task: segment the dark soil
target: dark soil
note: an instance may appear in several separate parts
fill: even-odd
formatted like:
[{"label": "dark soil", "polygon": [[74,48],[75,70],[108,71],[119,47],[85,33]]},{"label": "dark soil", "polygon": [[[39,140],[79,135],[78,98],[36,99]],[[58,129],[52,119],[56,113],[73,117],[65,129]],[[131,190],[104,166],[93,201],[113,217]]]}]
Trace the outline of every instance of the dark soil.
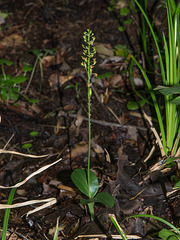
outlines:
[{"label": "dark soil", "polygon": [[[12,153],[2,153],[0,161],[0,186],[11,186],[22,180],[42,167],[62,157],[62,161],[37,175],[17,189],[14,197],[13,204],[32,200],[53,198],[57,198],[57,203],[49,207],[28,216],[25,214],[30,210],[34,209],[38,205],[33,205],[12,209],[10,215],[8,229],[9,239],[53,239],[54,229],[59,218],[59,239],[105,239],[118,234],[111,222],[109,217],[110,213],[115,214],[119,223],[128,235],[138,236],[142,239],[156,239],[158,233],[164,226],[156,221],[146,219],[132,218],[127,221],[126,217],[135,214],[152,214],[163,218],[177,226],[179,217],[179,196],[177,191],[173,194],[168,195],[172,190],[173,184],[169,177],[176,174],[176,166],[166,172],[159,168],[144,180],[148,171],[159,159],[160,155],[158,148],[148,161],[144,162],[149,153],[154,142],[154,138],[147,122],[143,119],[140,111],[127,111],[127,102],[136,99],[131,87],[129,75],[129,63],[124,57],[117,62],[111,61],[103,62],[111,56],[103,56],[97,53],[97,63],[93,72],[100,74],[108,72],[114,73],[112,78],[93,79],[93,91],[91,104],[92,134],[91,168],[96,174],[100,183],[100,191],[104,191],[113,195],[115,199],[115,205],[111,210],[99,204],[95,205],[96,222],[90,222],[87,208],[78,202],[83,197],[74,186],[71,180],[71,172],[77,168],[87,168],[88,123],[85,119],[81,122],[82,117],[87,118],[87,91],[86,74],[81,64],[83,33],[87,28],[91,28],[96,37],[95,46],[101,45],[110,51],[118,44],[125,45],[134,54],[141,50],[138,25],[138,15],[133,12],[134,22],[127,27],[125,32],[118,31],[118,26],[122,20],[118,18],[118,10],[108,11],[109,1],[89,0],[70,1],[66,0],[39,1],[7,0],[0,3],[1,11],[11,13],[1,25],[0,40],[0,59],[4,58],[14,62],[12,66],[5,66],[6,73],[14,76],[21,75],[23,63],[35,64],[36,56],[29,50],[40,49],[55,49],[55,57],[44,58],[42,63],[43,77],[38,63],[35,70],[30,87],[26,90],[31,73],[27,73],[27,81],[21,84],[21,94],[16,102],[0,100],[0,149],[35,155],[48,155],[47,157],[33,158]],[[0,189],[0,196],[1,204],[6,204],[10,189]],[[165,10],[155,19],[160,22],[162,29],[167,30],[164,22]],[[149,1],[149,9],[156,12],[155,1]],[[2,227],[5,210],[0,211],[0,226]],[[24,95],[30,99],[38,99],[38,103],[30,103],[22,96]],[[21,147],[25,143],[31,143],[32,147],[28,150]],[[29,136],[31,131],[37,131],[39,136],[33,137]],[[148,115],[153,114],[147,105],[144,109]],[[137,68],[134,76],[142,78]],[[78,89],[69,86],[78,84]]]}]

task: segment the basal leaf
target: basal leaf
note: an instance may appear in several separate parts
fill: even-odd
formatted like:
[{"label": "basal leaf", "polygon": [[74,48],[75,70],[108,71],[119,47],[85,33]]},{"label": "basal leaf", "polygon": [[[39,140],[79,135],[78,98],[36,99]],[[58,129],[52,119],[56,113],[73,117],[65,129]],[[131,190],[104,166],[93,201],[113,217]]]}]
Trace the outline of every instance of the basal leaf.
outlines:
[{"label": "basal leaf", "polygon": [[81,199],[80,202],[82,204],[87,205],[87,204],[95,202],[95,198],[90,198],[92,199]]},{"label": "basal leaf", "polygon": [[94,172],[90,171],[90,185],[88,188],[88,182],[87,169],[75,169],[71,175],[71,178],[73,182],[79,190],[87,196],[87,197],[92,198],[95,196],[98,191],[99,185],[98,180]]},{"label": "basal leaf", "polygon": [[107,193],[101,192],[97,194],[95,198],[94,197],[95,202],[99,202],[106,206],[107,207],[112,208],[114,205],[114,197],[111,195]]}]

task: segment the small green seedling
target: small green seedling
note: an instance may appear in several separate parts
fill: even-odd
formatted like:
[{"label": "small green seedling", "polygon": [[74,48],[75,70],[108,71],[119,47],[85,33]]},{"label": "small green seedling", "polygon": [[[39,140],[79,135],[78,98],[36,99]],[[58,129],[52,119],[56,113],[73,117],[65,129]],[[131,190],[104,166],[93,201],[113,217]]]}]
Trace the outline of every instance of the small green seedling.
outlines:
[{"label": "small green seedling", "polygon": [[94,172],[90,170],[90,162],[91,140],[91,105],[91,97],[92,93],[91,86],[91,80],[92,70],[94,66],[96,63],[95,55],[96,51],[93,45],[94,43],[95,37],[92,31],[88,29],[87,30],[83,36],[84,42],[85,44],[81,46],[83,47],[82,66],[84,66],[86,71],[87,71],[88,79],[87,85],[88,89],[88,125],[89,129],[88,156],[88,169],[75,169],[72,174],[71,178],[73,182],[76,186],[87,198],[86,199],[82,199],[79,201],[83,204],[84,204],[88,205],[91,221],[95,220],[94,219],[94,203],[97,202],[104,204],[107,207],[113,207],[114,203],[114,198],[109,194],[102,192],[98,193],[99,185],[99,183],[97,177]]},{"label": "small green seedling", "polygon": [[39,132],[35,131],[31,131],[33,132],[30,132],[30,136],[33,137],[35,137],[39,135]]},{"label": "small green seedling", "polygon": [[80,96],[81,88],[80,87],[80,83],[76,82],[75,84],[71,84],[66,86],[65,88],[64,86],[64,90],[71,88],[74,88],[76,92],[76,97],[79,98]]},{"label": "small green seedling", "polygon": [[21,146],[22,148],[27,150],[30,155],[30,149],[32,146],[32,144],[30,143],[26,143]]},{"label": "small green seedling", "polygon": [[17,101],[18,98],[20,94],[20,84],[26,81],[26,77],[21,75],[14,77],[8,74],[8,75],[6,74],[5,69],[5,65],[9,66],[13,65],[13,62],[9,61],[5,59],[0,59],[1,71],[2,69],[2,75],[0,75],[0,95],[2,99],[4,102],[10,100]]}]

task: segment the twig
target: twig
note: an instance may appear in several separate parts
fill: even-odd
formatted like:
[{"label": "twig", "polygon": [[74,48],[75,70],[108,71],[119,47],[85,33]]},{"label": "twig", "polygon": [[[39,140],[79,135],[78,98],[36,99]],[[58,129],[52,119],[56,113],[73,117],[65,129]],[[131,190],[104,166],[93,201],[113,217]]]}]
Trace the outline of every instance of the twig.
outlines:
[{"label": "twig", "polygon": [[[130,125],[132,127],[131,125],[117,124],[118,123],[107,122],[103,120],[96,120],[91,118],[91,123],[92,123],[104,126],[115,127],[120,128],[124,128],[128,129]],[[73,114],[69,113],[69,114],[63,111],[60,111],[58,115],[60,118],[61,116],[66,117],[77,118],[77,114]],[[147,129],[142,127],[135,126],[138,130],[147,131]],[[83,116],[83,120],[88,121],[88,118],[84,117]]]}]

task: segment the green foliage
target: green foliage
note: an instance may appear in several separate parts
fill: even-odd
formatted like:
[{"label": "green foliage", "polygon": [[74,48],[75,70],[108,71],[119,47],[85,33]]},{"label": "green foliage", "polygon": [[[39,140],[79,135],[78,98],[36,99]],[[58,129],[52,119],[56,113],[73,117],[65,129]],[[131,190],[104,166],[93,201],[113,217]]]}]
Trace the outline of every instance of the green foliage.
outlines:
[{"label": "green foliage", "polygon": [[147,102],[143,99],[142,100],[135,102],[129,101],[127,104],[127,109],[130,110],[136,110],[140,107],[145,106],[143,105]]},{"label": "green foliage", "polygon": [[92,221],[94,220],[94,204],[95,202],[99,202],[103,204],[108,207],[112,207],[114,204],[114,198],[110,195],[106,193],[98,193],[99,185],[99,183],[95,173],[90,170],[90,162],[91,140],[91,122],[90,124],[91,116],[91,97],[92,93],[91,86],[91,80],[92,70],[95,64],[96,64],[95,53],[96,55],[96,50],[94,46],[93,45],[95,40],[95,36],[91,30],[87,29],[83,36],[84,42],[83,46],[82,44],[83,50],[82,62],[81,64],[85,69],[87,72],[88,77],[87,81],[88,93],[88,123],[89,131],[88,154],[88,168],[86,169],[75,169],[71,175],[71,178],[73,182],[76,186],[88,199],[81,199],[80,203],[85,204],[87,204],[89,209],[90,216]]},{"label": "green foliage", "polygon": [[33,49],[28,51],[37,57],[36,58],[34,65],[32,69],[31,75],[26,88],[25,90],[25,94],[26,94],[29,88],[33,78],[35,71],[36,68],[38,63],[39,63],[41,77],[41,81],[39,83],[41,89],[42,85],[41,87],[43,80],[43,69],[42,62],[43,58],[47,56],[49,53],[49,55],[53,55],[55,54],[55,50],[57,49],[54,48],[52,49]]},{"label": "green foliage", "polygon": [[[5,213],[3,223],[2,239],[2,240],[6,240],[6,236],[8,224],[10,212],[10,208],[9,208],[5,210]],[[13,200],[16,189],[17,188],[13,188],[10,193],[8,199],[7,204],[10,205],[11,205]]]},{"label": "green foliage", "polygon": [[30,153],[30,149],[32,146],[32,144],[30,143],[26,143],[21,146],[22,149],[26,149],[28,152],[29,153]]},{"label": "green foliage", "polygon": [[13,62],[5,59],[0,59],[0,63],[2,72],[2,75],[0,75],[0,95],[3,101],[5,102],[9,100],[15,101],[18,99],[20,92],[20,84],[26,81],[26,77],[21,75],[14,77],[8,74],[8,75],[6,74],[5,69],[5,65],[9,66],[13,65]]},{"label": "green foliage", "polygon": [[34,137],[38,136],[39,132],[35,131],[31,131],[33,132],[30,132],[30,136],[33,137]]},{"label": "green foliage", "polygon": [[[175,0],[166,0],[167,13],[168,25],[168,41],[163,34],[164,48],[160,49],[155,32],[154,32],[152,23],[148,19],[145,9],[143,9],[138,0],[134,0],[143,15],[144,19],[149,27],[151,34],[153,37],[156,47],[159,58],[163,87],[158,87],[158,90],[164,95],[165,121],[163,121],[162,116],[158,102],[150,80],[147,74],[145,69],[139,64],[135,57],[131,56],[133,60],[140,69],[145,80],[150,93],[157,116],[158,121],[162,138],[163,150],[165,155],[168,156],[170,151],[171,156],[175,155],[178,149],[179,143],[180,121],[180,114],[179,109],[175,103],[179,104],[179,98],[175,99],[173,95],[177,93],[178,86],[180,78],[180,56],[176,56],[177,49],[179,49],[180,41],[180,27],[179,22],[180,6],[180,2],[176,7]],[[165,56],[165,64],[164,66],[163,59]],[[174,103],[172,102],[174,99]]]},{"label": "green foliage", "polygon": [[80,96],[81,88],[80,87],[80,83],[76,82],[75,84],[70,84],[65,87],[64,86],[64,90],[71,88],[74,88],[76,92],[76,97],[79,98]]},{"label": "green foliage", "polygon": [[115,215],[113,214],[109,214],[109,216],[112,222],[116,228],[118,232],[122,238],[124,240],[128,240],[127,236],[126,235],[120,225],[117,221]]}]

